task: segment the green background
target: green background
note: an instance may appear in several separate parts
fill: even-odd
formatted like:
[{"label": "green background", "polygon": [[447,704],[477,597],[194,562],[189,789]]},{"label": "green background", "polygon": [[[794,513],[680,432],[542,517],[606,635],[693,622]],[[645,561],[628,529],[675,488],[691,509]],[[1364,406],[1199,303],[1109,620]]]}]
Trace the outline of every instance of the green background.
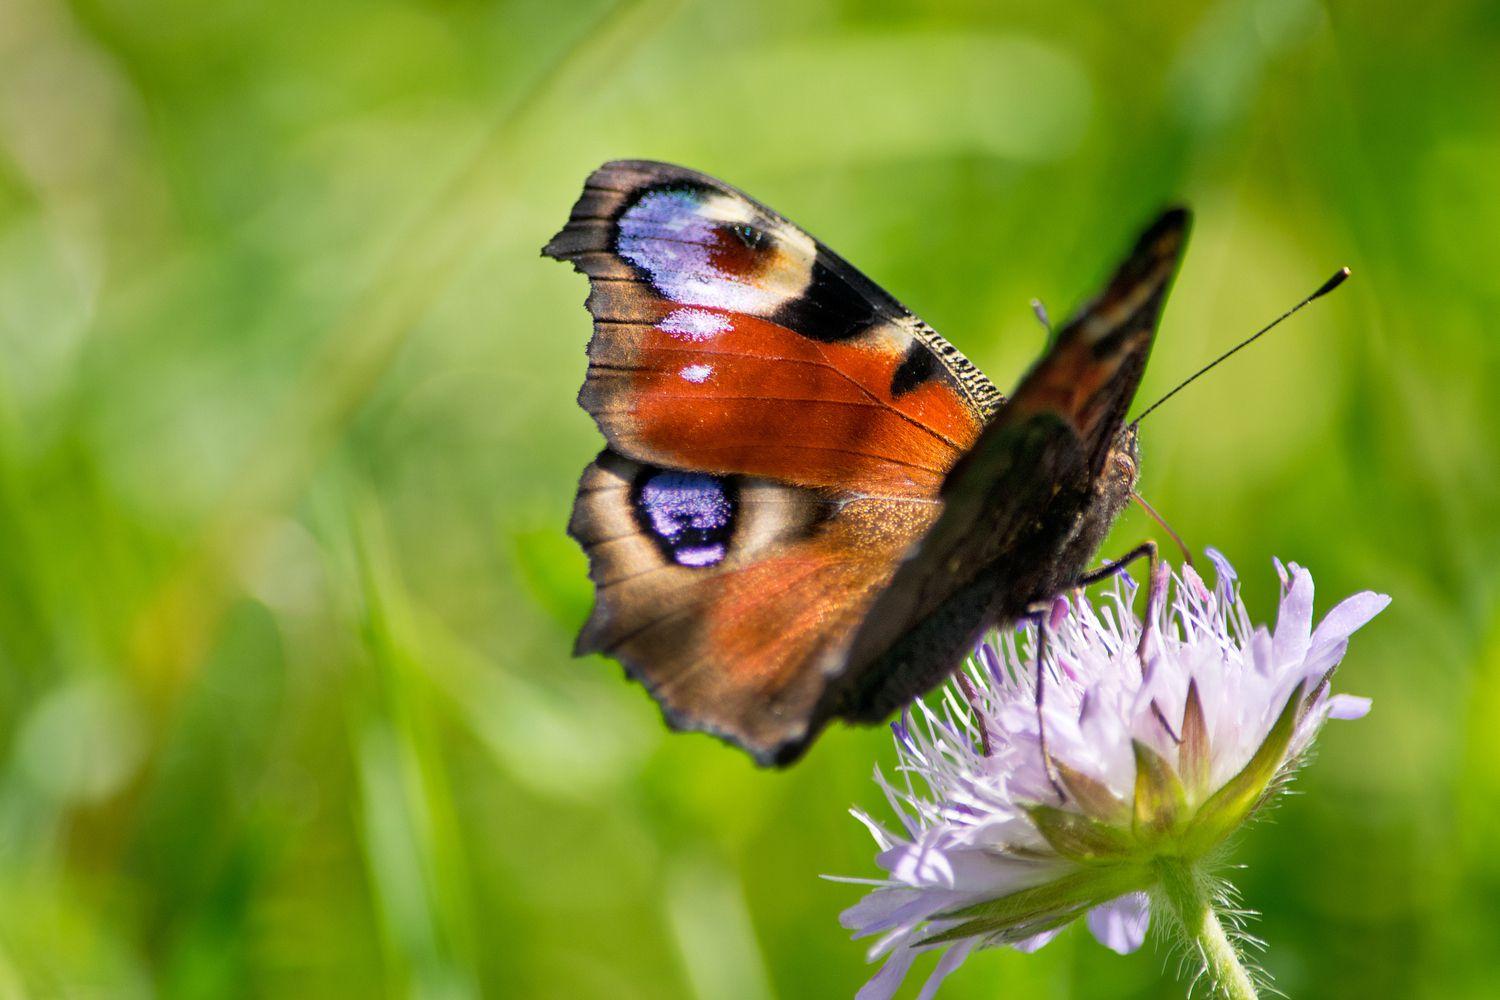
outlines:
[{"label": "green background", "polygon": [[[1167,200],[1193,204],[1197,227],[1141,396],[1151,398],[1349,263],[1353,281],[1154,415],[1145,428],[1142,490],[1194,546],[1218,545],[1239,565],[1257,618],[1273,611],[1272,554],[1306,563],[1320,582],[1319,608],[1367,586],[1393,594],[1394,606],[1354,641],[1339,686],[1376,699],[1368,720],[1331,725],[1293,797],[1239,843],[1237,878],[1278,985],[1293,997],[1490,997],[1500,986],[1500,523],[1496,390],[1500,369],[1500,8],[1493,4],[1228,0],[1216,3],[954,2],[595,3],[350,0],[0,0],[0,996],[847,997],[870,971],[834,919],[860,893],[817,874],[873,875],[873,846],[846,807],[881,808],[869,772],[893,756],[884,730],[832,730],[791,773],[765,773],[706,737],[667,735],[649,698],[606,662],[567,655],[591,597],[582,557],[562,534],[577,474],[600,440],[572,399],[584,371],[584,280],[538,255],[593,166],[616,156],[669,158],[724,177],[799,221],[890,289],[1008,388],[1043,344],[1028,299],[1063,313],[1097,282],[1138,225]],[[1158,943],[1119,959],[1075,929],[1037,955],[982,952],[950,980],[944,997],[1175,997],[1175,958]],[[1151,529],[1130,512],[1104,550],[1118,553]]]}]

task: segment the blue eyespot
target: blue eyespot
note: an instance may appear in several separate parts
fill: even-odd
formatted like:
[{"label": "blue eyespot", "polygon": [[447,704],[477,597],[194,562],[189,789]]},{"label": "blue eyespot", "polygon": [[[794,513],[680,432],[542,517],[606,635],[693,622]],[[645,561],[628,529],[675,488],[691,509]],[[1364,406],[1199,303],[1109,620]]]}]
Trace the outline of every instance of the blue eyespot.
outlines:
[{"label": "blue eyespot", "polygon": [[704,567],[716,564],[725,557],[736,513],[736,502],[723,478],[705,474],[664,470],[649,470],[636,486],[635,507],[643,528],[654,537],[667,556],[681,566]]}]

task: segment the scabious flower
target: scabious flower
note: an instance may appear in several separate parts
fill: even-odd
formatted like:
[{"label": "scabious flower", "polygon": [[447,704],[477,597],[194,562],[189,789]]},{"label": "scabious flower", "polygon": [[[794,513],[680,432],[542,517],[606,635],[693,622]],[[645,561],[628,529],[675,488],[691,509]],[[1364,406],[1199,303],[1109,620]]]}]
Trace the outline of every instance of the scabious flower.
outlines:
[{"label": "scabious flower", "polygon": [[1057,600],[1043,630],[1044,696],[1040,732],[1035,694],[1037,627],[1029,624],[986,640],[940,695],[918,702],[894,725],[899,781],[875,775],[901,825],[897,833],[856,809],[879,845],[878,864],[888,875],[840,919],[857,937],[878,935],[868,955],[886,963],[859,993],[859,1000],[892,997],[918,952],[945,949],[920,995],[926,1000],[973,949],[1001,945],[1034,951],[1080,916],[1100,942],[1123,955],[1139,947],[1153,916],[1176,928],[1216,987],[1231,998],[1256,995],[1214,907],[1225,889],[1210,874],[1226,840],[1266,803],[1291,774],[1327,718],[1358,719],[1369,709],[1369,700],[1330,692],[1330,679],[1354,632],[1388,604],[1388,597],[1365,591],[1340,603],[1313,629],[1313,581],[1306,569],[1276,563],[1283,585],[1275,630],[1251,624],[1230,564],[1210,550],[1219,578],[1211,591],[1190,566],[1174,574],[1163,564],[1154,582],[1148,635],[1132,609],[1135,585],[1123,574],[1097,605],[1082,597]]}]

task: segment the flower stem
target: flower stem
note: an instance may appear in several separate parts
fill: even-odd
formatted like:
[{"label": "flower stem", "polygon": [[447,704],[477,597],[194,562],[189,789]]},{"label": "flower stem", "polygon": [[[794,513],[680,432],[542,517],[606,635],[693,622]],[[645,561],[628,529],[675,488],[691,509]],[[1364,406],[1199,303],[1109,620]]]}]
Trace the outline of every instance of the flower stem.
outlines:
[{"label": "flower stem", "polygon": [[1189,861],[1176,858],[1159,858],[1157,864],[1163,894],[1191,945],[1198,953],[1217,996],[1232,1000],[1257,1000],[1256,987],[1227,934],[1211,902],[1206,881]]}]

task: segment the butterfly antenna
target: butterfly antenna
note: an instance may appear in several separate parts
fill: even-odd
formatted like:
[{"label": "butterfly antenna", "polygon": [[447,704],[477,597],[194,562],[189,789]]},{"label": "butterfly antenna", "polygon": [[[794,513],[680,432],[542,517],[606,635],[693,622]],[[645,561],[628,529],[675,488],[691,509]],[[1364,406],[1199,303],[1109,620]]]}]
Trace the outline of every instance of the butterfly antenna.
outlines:
[{"label": "butterfly antenna", "polygon": [[1181,537],[1172,527],[1139,493],[1132,491],[1129,498],[1135,502],[1158,524],[1172,540],[1179,549],[1183,556],[1185,564],[1189,566],[1194,566],[1192,553]]},{"label": "butterfly antenna", "polygon": [[1342,268],[1326,281],[1314,292],[1249,337],[1232,347],[1184,380],[1152,404],[1133,421],[1131,426],[1138,426],[1150,413],[1202,376],[1270,331],[1310,303],[1334,290],[1350,276],[1351,270],[1347,266]]}]

